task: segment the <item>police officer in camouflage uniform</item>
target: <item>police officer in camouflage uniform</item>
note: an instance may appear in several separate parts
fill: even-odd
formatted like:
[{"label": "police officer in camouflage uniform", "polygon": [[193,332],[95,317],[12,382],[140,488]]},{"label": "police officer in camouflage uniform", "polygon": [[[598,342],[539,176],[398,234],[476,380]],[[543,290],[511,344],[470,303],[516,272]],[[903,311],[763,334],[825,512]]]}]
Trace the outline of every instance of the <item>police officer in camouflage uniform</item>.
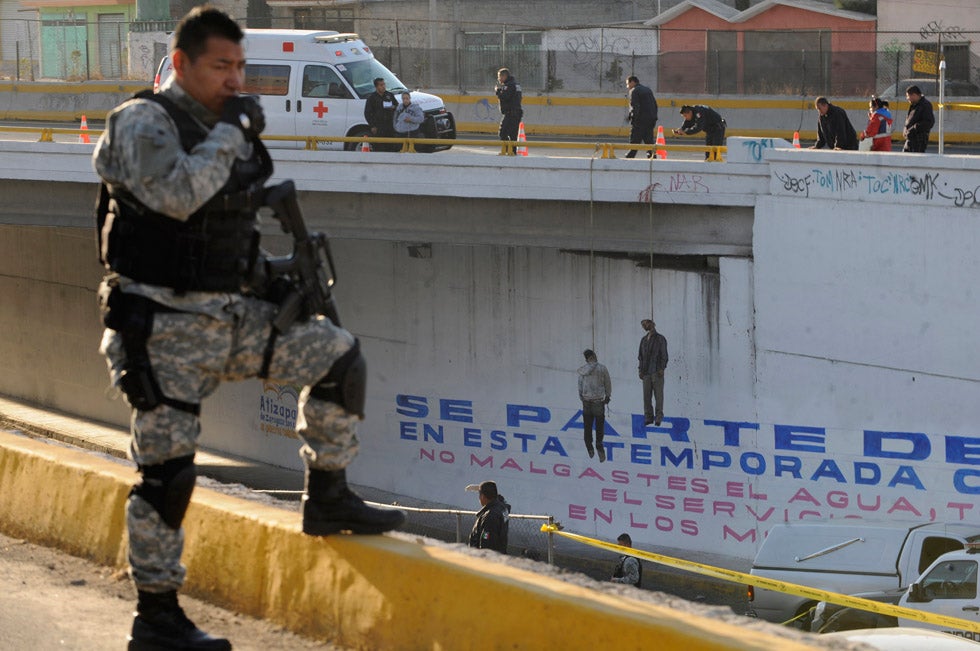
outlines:
[{"label": "police officer in camouflage uniform", "polygon": [[243,32],[227,15],[213,8],[197,7],[182,20],[174,36],[174,77],[155,94],[143,93],[112,111],[94,154],[94,167],[104,181],[99,201],[100,257],[109,271],[98,292],[107,328],[101,343],[113,384],[120,387],[133,408],[131,454],[143,478],[126,502],[130,572],[140,595],[128,649],[230,649],[230,643],[199,630],[183,613],[176,598],[186,572],[180,561],[183,543],[182,521],[195,483],[194,455],[200,430],[199,403],[223,381],[265,376],[275,382],[305,386],[299,401],[298,433],[305,443],[300,453],[308,466],[302,529],[309,535],[326,535],[345,530],[373,535],[398,527],[404,520],[403,512],[370,508],[346,486],[345,468],[357,452],[356,422],[363,417],[365,366],[356,338],[323,316],[308,317],[275,334],[270,322],[278,307],[263,286],[248,286],[263,264],[256,228],[255,195],[272,172],[271,162],[258,137],[265,123],[257,100],[239,95],[244,76]]}]

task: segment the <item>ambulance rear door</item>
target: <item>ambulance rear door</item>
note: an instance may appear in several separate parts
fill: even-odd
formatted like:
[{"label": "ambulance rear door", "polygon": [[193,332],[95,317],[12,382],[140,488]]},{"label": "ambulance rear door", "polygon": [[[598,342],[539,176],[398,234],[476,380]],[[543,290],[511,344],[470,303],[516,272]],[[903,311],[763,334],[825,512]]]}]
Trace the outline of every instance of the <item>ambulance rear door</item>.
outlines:
[{"label": "ambulance rear door", "polygon": [[[353,103],[354,95],[344,79],[333,66],[325,63],[305,62],[296,64],[301,67],[299,96],[296,101],[296,136],[345,136],[348,129],[348,109]],[[320,142],[317,149],[344,149],[343,142]]]},{"label": "ambulance rear door", "polygon": [[245,74],[245,84],[243,92],[259,96],[266,121],[266,127],[263,133],[263,139],[268,146],[282,148],[302,148],[306,143],[274,140],[274,136],[296,136],[296,117],[298,108],[296,96],[298,95],[300,64],[288,61],[266,60],[249,60],[246,65]]}]

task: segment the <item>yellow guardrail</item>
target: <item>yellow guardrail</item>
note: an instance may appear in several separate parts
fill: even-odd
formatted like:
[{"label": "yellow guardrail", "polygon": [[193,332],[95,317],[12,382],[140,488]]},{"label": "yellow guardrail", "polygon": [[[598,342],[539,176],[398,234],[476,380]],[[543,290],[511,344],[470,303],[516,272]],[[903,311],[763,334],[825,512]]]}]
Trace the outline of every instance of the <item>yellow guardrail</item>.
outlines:
[{"label": "yellow guardrail", "polygon": [[784,593],[896,617],[962,630],[980,633],[980,622],[967,620],[939,614],[929,613],[906,607],[882,603],[871,600],[768,578],[631,548],[560,530],[560,526],[547,524],[540,527],[543,533],[559,535],[579,543],[622,554],[630,555],[656,563],[711,577],[746,585],[750,585]]},{"label": "yellow guardrail", "polygon": [[274,136],[263,136],[263,140],[284,141],[305,141],[306,149],[317,150],[319,143],[336,142],[359,144],[366,143],[389,144],[401,144],[400,153],[416,153],[416,145],[432,145],[439,146],[454,145],[492,147],[500,147],[500,155],[516,155],[521,148],[564,149],[590,149],[602,158],[616,158],[615,150],[623,150],[654,151],[658,150],[694,152],[707,152],[709,161],[723,161],[722,154],[727,152],[727,147],[721,146],[684,145],[676,144],[671,145],[663,144],[593,143],[536,140],[532,141],[498,141],[479,139],[457,139],[451,140],[432,138],[335,137],[312,136],[308,137]]},{"label": "yellow guardrail", "polygon": [[74,128],[25,127],[5,126],[0,126],[0,132],[15,133],[39,133],[39,138],[38,142],[54,142],[53,135],[57,134],[66,135],[76,135],[80,137],[86,134],[93,142],[101,134],[101,130],[94,130]]},{"label": "yellow guardrail", "polygon": [[[396,138],[324,136],[292,136],[262,135],[264,141],[302,142],[306,150],[318,151],[321,143],[377,144],[402,145],[397,153],[417,153],[417,146],[438,146],[457,145],[500,148],[500,155],[517,155],[520,148],[561,149],[579,149],[590,150],[607,159],[616,158],[616,151],[638,150],[642,152],[662,150],[680,152],[707,152],[709,161],[721,162],[728,147],[670,144],[589,143],[566,141],[500,141],[480,139]],[[0,133],[40,133],[38,142],[54,142],[54,134],[66,135],[87,136],[94,142],[103,131],[95,129],[0,126]]]}]

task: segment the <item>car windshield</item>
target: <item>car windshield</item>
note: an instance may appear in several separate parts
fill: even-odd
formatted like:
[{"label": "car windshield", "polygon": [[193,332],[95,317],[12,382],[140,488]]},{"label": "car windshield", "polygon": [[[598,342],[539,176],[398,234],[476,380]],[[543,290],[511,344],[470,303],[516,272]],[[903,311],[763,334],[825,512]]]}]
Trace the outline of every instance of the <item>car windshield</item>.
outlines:
[{"label": "car windshield", "polygon": [[407,89],[403,83],[389,70],[374,58],[370,59],[336,65],[337,69],[351,85],[360,98],[366,98],[374,91],[374,78],[381,78],[385,80],[387,90],[396,94]]}]

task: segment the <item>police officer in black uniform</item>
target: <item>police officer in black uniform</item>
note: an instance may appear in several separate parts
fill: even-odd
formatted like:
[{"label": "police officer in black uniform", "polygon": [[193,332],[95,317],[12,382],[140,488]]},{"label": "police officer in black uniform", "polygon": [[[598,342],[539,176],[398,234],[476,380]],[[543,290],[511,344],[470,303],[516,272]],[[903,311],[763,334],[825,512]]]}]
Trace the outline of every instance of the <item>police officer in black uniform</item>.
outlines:
[{"label": "police officer in black uniform", "polygon": [[[364,116],[370,128],[372,135],[379,137],[395,137],[393,122],[398,103],[394,95],[386,89],[386,82],[380,77],[373,80],[376,92],[371,94],[366,100],[364,110]],[[397,151],[401,145],[384,143],[377,143],[372,146],[375,151]]]},{"label": "police officer in black uniform", "polygon": [[[654,144],[654,131],[658,117],[658,105],[651,88],[639,83],[638,77],[630,75],[627,79],[627,84],[630,108],[628,118],[631,124],[630,143]],[[628,150],[625,158],[634,158],[638,150]],[[653,150],[647,152],[647,158],[652,158]]]},{"label": "police officer in black uniform", "polygon": [[[703,131],[705,135],[705,146],[720,146],[724,145],[727,124],[723,117],[707,105],[685,105],[679,110],[685,120],[681,127],[673,130],[674,135],[691,135]],[[705,160],[710,159],[710,152],[705,152]]]},{"label": "police officer in black uniform", "polygon": [[[507,68],[501,68],[497,74],[498,83],[494,89],[499,102],[499,107],[502,117],[499,128],[499,139],[503,141],[516,141],[518,137],[519,126],[523,115],[522,104],[522,93],[521,86]],[[512,149],[509,154],[515,154]]]}]

